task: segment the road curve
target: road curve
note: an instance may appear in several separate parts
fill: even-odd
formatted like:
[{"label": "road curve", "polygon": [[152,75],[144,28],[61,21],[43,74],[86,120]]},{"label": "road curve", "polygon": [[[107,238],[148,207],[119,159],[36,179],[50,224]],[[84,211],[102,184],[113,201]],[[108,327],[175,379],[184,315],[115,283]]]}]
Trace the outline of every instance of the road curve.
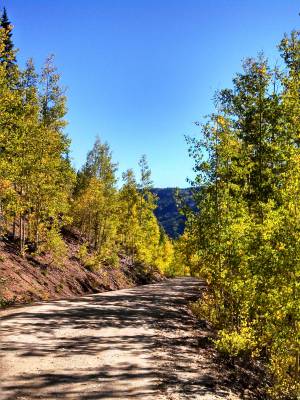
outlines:
[{"label": "road curve", "polygon": [[[1,400],[66,399],[78,400],[107,399],[178,399],[185,398],[175,394],[181,378],[189,382],[194,379],[194,374],[198,373],[198,384],[189,394],[187,398],[216,399],[228,397],[217,393],[216,386],[212,386],[213,379],[209,374],[209,369],[200,371],[198,366],[188,374],[190,356],[184,346],[184,342],[178,342],[176,332],[181,332],[180,337],[186,335],[185,342],[191,341],[192,337],[188,334],[191,324],[191,317],[187,311],[186,305],[188,301],[199,296],[203,283],[199,280],[191,278],[177,278],[159,283],[135,288],[84,296],[76,299],[55,301],[17,308],[0,312],[0,350]],[[183,378],[176,375],[176,371],[171,374],[169,369],[175,357],[184,374]]]}]

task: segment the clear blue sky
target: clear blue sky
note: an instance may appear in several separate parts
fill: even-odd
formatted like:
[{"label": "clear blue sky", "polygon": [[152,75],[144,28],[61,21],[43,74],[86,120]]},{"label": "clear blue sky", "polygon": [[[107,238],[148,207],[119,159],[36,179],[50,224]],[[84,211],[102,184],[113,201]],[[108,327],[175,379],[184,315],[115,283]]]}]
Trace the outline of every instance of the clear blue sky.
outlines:
[{"label": "clear blue sky", "polygon": [[110,144],[121,171],[131,167],[136,168],[138,159],[143,153],[147,154],[155,186],[160,187],[173,186],[186,187],[186,176],[192,176],[192,164],[188,157],[184,134],[195,134],[193,122],[200,119],[212,110],[212,97],[215,90],[229,86],[234,73],[240,70],[241,60],[247,56],[252,56],[263,50],[272,61],[278,59],[276,45],[284,33],[299,27],[300,0],[90,0],[0,0],[7,9],[9,17],[15,26],[14,35],[15,44],[20,50],[18,58],[21,63],[32,56],[39,67],[48,54],[54,53],[63,84],[68,87],[68,133],[72,140],[72,156],[75,167],[80,167],[97,134]]}]

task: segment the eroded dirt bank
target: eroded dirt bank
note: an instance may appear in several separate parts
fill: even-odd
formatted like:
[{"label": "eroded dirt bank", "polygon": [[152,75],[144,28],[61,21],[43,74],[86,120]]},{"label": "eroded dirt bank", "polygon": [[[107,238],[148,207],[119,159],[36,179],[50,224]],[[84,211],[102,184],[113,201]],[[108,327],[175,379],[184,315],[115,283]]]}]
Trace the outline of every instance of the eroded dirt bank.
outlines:
[{"label": "eroded dirt bank", "polygon": [[49,255],[33,256],[28,255],[24,257],[19,256],[18,244],[11,241],[0,241],[0,304],[7,305],[65,298],[72,298],[89,293],[95,293],[133,287],[137,285],[163,280],[161,274],[155,270],[133,262],[130,257],[120,256],[120,262],[118,266],[102,265],[92,270],[86,267],[80,260],[78,255],[83,239],[74,232],[64,230],[63,236],[67,251],[66,257],[59,261],[53,261]]},{"label": "eroded dirt bank", "polygon": [[201,326],[188,311],[187,303],[198,296],[204,284],[199,280],[188,278],[177,278],[160,283],[111,292],[86,296],[77,299],[54,301],[0,312],[1,346],[0,358],[1,362],[1,400],[70,399],[74,400],[115,399],[242,399],[243,389],[232,380],[229,370],[215,362],[213,350],[205,339],[208,333],[207,328]]}]

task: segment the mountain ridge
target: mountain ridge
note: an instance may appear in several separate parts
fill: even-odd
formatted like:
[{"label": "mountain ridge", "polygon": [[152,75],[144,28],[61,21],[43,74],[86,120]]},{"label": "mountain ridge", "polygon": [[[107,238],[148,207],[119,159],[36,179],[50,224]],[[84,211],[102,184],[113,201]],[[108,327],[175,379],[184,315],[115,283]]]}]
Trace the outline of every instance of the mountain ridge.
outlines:
[{"label": "mountain ridge", "polygon": [[184,215],[180,211],[176,197],[176,191],[179,195],[187,204],[192,205],[192,188],[180,188],[170,187],[162,188],[156,187],[151,189],[151,192],[157,196],[157,208],[153,211],[160,224],[171,239],[176,239],[183,233],[186,219]]}]

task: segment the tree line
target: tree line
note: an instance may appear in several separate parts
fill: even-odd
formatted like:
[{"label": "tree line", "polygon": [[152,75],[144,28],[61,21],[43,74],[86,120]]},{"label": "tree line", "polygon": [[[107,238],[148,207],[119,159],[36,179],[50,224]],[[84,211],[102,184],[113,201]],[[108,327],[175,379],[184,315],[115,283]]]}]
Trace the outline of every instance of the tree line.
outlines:
[{"label": "tree line", "polygon": [[190,155],[194,160],[195,178],[192,183],[197,211],[188,211],[185,233],[180,240],[183,261],[190,269],[191,274],[205,277],[208,283],[208,290],[193,308],[199,316],[209,319],[218,329],[217,347],[223,352],[232,356],[245,357],[251,356],[267,364],[273,383],[269,391],[274,398],[281,399],[299,398],[300,390],[300,220],[300,31],[294,31],[289,35],[285,35],[278,47],[282,62],[279,66],[272,67],[263,54],[244,60],[242,71],[234,77],[232,87],[217,92],[215,96],[215,110],[203,124],[198,124],[201,129],[200,137],[187,137]]},{"label": "tree line", "polygon": [[153,213],[156,206],[156,198],[151,192],[151,173],[144,155],[140,161],[140,178],[138,182],[131,168],[123,174],[123,185],[118,189],[117,182],[117,164],[113,161],[109,145],[97,139],[92,150],[88,153],[85,165],[77,172],[73,169],[69,155],[70,140],[65,132],[66,97],[52,57],[48,57],[41,71],[37,72],[32,59],[28,60],[26,67],[22,69],[17,63],[16,52],[12,39],[12,26],[4,9],[0,21],[0,233],[2,238],[10,237],[18,244],[20,255],[50,252],[54,260],[61,260],[66,253],[66,246],[61,233],[63,227],[71,227],[77,230],[85,240],[80,249],[79,257],[87,268],[96,270],[103,262],[118,266],[121,256],[131,257],[132,262],[139,262],[165,270],[173,259],[173,250],[172,243],[159,225]]}]

